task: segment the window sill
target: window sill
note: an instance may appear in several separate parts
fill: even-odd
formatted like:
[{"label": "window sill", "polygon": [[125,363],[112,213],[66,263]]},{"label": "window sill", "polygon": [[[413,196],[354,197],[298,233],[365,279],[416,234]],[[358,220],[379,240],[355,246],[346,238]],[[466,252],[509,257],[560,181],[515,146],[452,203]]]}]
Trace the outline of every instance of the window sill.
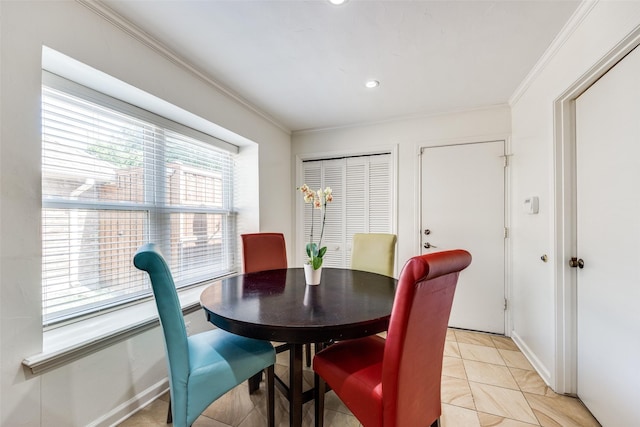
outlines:
[{"label": "window sill", "polygon": [[[43,332],[43,349],[42,353],[25,358],[22,363],[34,374],[39,374],[74,361],[157,326],[159,322],[155,303],[152,299],[147,301],[132,305],[123,308],[51,329]],[[187,314],[200,310],[200,305],[199,299],[201,292],[215,281],[209,281],[201,284],[178,292],[183,314]]]}]

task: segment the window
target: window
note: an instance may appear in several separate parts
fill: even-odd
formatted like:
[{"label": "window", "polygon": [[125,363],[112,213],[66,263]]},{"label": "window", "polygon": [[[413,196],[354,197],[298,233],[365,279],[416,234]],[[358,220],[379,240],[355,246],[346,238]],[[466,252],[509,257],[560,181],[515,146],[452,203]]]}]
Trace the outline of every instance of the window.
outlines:
[{"label": "window", "polygon": [[[392,155],[387,153],[374,155],[356,156],[336,159],[318,160],[308,160],[303,162],[304,183],[313,189],[332,187],[334,199],[332,203],[327,204],[327,218],[322,244],[328,248],[323,265],[328,267],[347,268],[351,265],[351,247],[353,233],[393,233]],[[303,216],[303,240],[309,238],[311,226],[311,209],[305,205]],[[314,229],[318,230],[321,226],[321,215],[314,215]]]},{"label": "window", "polygon": [[177,288],[232,272],[235,268],[235,217],[233,209],[233,183],[235,146],[44,71],[42,93],[42,181],[43,313],[44,323],[48,324],[148,296],[151,291],[147,276],[133,267],[132,258],[140,244],[151,241],[159,244],[172,271]]}]

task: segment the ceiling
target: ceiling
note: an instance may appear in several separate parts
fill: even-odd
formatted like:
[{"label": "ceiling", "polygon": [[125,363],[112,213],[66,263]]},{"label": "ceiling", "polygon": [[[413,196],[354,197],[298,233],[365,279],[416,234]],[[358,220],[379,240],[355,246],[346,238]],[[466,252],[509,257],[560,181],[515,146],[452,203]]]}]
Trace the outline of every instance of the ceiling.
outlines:
[{"label": "ceiling", "polygon": [[[351,0],[338,7],[325,0],[262,0],[250,1],[228,0],[101,0],[103,4],[130,21],[202,73],[268,116],[278,125],[289,131],[329,128],[470,109],[506,103],[570,18],[581,1],[561,0],[470,0],[427,1],[375,0]],[[381,81],[379,87],[367,90],[363,83],[371,78]]]}]

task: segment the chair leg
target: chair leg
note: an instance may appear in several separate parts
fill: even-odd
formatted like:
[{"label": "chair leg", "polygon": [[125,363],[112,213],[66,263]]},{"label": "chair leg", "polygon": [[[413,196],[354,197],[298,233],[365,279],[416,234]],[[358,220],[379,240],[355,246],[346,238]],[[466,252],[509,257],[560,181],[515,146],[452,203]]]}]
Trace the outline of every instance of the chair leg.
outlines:
[{"label": "chair leg", "polygon": [[431,425],[430,427],[439,427],[441,426],[440,422],[440,418],[437,418]]},{"label": "chair leg", "polygon": [[315,427],[323,427],[324,407],[324,402],[326,390],[326,384],[324,380],[316,373],[314,373],[314,387],[315,391],[314,398],[314,407],[315,423]]},{"label": "chair leg", "polygon": [[252,394],[259,389],[261,380],[262,380],[262,371],[260,371],[248,379],[248,382],[249,394]]},{"label": "chair leg", "polygon": [[306,356],[306,366],[309,367],[311,366],[311,345],[312,344],[309,343],[305,344]]},{"label": "chair leg", "polygon": [[268,427],[275,427],[275,412],[274,408],[275,404],[274,376],[274,364],[265,369],[266,373],[267,414],[268,420]]},{"label": "chair leg", "polygon": [[172,422],[172,413],[171,404],[171,400],[170,398],[168,408],[167,419],[166,423],[169,424],[173,423]]}]

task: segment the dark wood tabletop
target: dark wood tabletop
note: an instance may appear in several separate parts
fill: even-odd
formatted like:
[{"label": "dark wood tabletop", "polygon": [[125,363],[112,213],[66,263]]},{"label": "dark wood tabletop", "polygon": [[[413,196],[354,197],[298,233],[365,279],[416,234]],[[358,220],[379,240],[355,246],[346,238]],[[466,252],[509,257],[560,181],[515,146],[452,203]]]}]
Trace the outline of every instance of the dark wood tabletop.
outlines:
[{"label": "dark wood tabletop", "polygon": [[317,285],[306,285],[302,267],[243,274],[226,278],[206,288],[201,295],[200,301],[209,321],[220,328],[236,334],[253,338],[287,343],[291,344],[290,355],[290,390],[286,390],[290,403],[290,426],[301,426],[301,404],[313,393],[307,392],[303,397],[302,386],[302,345],[308,343],[318,343],[363,337],[387,330],[395,293],[396,279],[373,273],[347,269],[323,268],[321,283]]},{"label": "dark wood tabletop", "polygon": [[361,337],[377,333],[386,330],[391,312],[396,282],[393,278],[368,272],[344,269],[323,268],[321,284],[313,286],[305,285],[303,268],[292,269],[274,270],[245,274],[228,278],[205,289],[201,296],[201,304],[212,323],[221,328],[239,335],[266,340],[295,343],[323,342]]}]

